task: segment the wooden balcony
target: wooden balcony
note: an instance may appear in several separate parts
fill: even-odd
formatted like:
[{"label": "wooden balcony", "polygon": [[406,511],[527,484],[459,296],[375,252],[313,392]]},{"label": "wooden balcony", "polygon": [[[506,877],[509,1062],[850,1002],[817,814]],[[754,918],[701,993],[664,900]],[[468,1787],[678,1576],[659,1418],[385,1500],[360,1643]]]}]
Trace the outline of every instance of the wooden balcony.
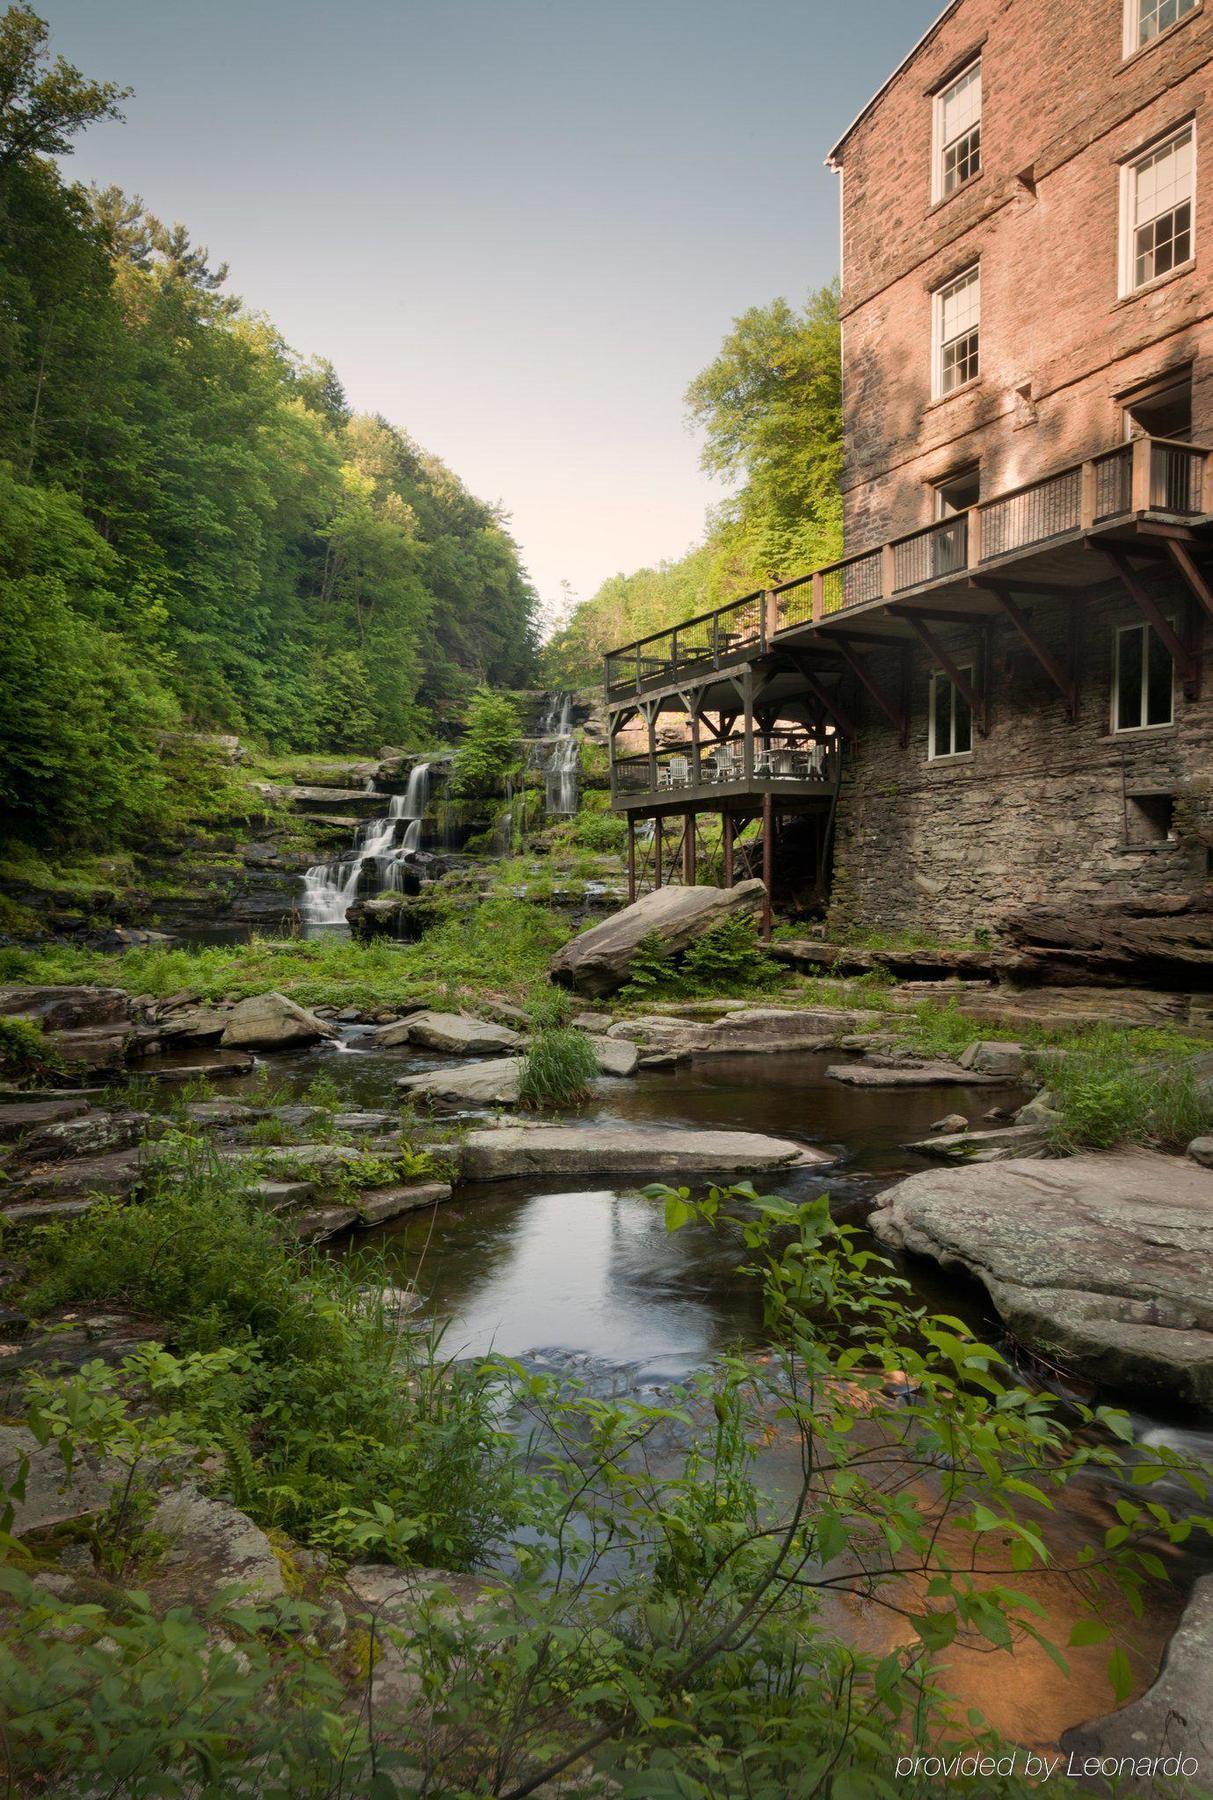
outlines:
[{"label": "wooden balcony", "polygon": [[624,812],[681,813],[698,809],[750,811],[765,800],[781,808],[805,810],[815,802],[830,804],[838,786],[841,749],[833,738],[820,739],[811,733],[786,730],[768,734],[752,731],[723,737],[708,743],[663,748],[636,755],[611,758],[611,805]]},{"label": "wooden balcony", "polygon": [[604,660],[607,698],[616,704],[672,686],[685,678],[700,681],[785,646],[807,646],[841,616],[876,615],[924,595],[969,594],[974,580],[999,578],[1011,569],[1037,583],[1073,588],[1089,580],[1089,560],[1070,553],[1089,543],[1125,548],[1141,522],[1187,526],[1213,517],[1213,454],[1204,447],[1180,441],[1144,437],[1114,447],[1086,461],[1061,468],[946,519],[765,590],[757,590],[716,609],[609,652]]}]

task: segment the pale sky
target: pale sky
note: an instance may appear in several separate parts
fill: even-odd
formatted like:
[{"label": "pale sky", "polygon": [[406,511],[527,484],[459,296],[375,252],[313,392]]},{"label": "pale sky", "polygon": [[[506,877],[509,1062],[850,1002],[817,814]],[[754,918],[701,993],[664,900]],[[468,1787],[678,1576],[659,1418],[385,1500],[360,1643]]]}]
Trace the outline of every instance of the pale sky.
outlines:
[{"label": "pale sky", "polygon": [[134,86],[125,124],[94,127],[65,166],[69,174],[140,193],[153,213],[182,222],[230,268],[232,289],[269,316],[298,351],[331,358],[355,407],[381,412],[447,461],[476,495],[504,504],[541,597],[556,598],[563,579],[584,599],[610,574],[682,554],[722,491],[701,472],[681,400],[686,384],[714,355],[735,314],[782,294],[795,302],[837,272],[837,182],[822,161],[833,142],[937,13],[943,0],[287,0],[32,0],[52,27],[53,46],[91,75]]}]

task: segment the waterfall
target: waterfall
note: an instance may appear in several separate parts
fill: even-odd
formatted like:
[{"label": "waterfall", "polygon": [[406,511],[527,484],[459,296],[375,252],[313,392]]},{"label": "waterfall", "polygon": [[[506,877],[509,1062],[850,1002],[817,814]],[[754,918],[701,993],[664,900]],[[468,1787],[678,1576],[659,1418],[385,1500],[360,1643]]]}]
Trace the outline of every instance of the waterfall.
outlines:
[{"label": "waterfall", "polygon": [[[410,772],[405,795],[391,796],[387,813],[357,827],[350,856],[310,867],[304,875],[301,911],[305,927],[331,927],[345,924],[348,909],[361,892],[404,891],[404,875],[414,854],[421,848],[423,822],[430,795],[430,763],[420,762]],[[374,792],[374,784],[368,782],[368,792]]]},{"label": "waterfall", "polygon": [[547,813],[566,816],[577,812],[577,775],[579,763],[579,748],[571,728],[571,697],[566,691],[548,695],[548,705],[540,721],[540,735],[530,753],[529,766],[542,770],[545,778],[545,804]]}]

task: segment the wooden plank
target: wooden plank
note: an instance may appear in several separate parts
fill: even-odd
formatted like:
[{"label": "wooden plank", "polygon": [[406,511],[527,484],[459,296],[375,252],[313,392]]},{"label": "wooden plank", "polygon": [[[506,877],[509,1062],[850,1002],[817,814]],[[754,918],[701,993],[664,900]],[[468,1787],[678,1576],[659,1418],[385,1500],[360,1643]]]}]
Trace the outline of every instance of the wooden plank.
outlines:
[{"label": "wooden plank", "polygon": [[1166,550],[1183,577],[1188,588],[1196,601],[1213,617],[1213,591],[1185,545],[1173,539],[1166,541]]},{"label": "wooden plank", "polygon": [[845,639],[837,638],[838,646],[844,660],[868,693],[898,732],[899,743],[902,748],[908,747],[908,717],[890,702],[866,669],[862,661],[850,648]]},{"label": "wooden plank", "polygon": [[627,816],[627,887],[629,904],[634,904],[636,896],[635,816],[631,812]]},{"label": "wooden plank", "polygon": [[975,725],[980,735],[988,736],[988,715],[984,694],[980,695],[959,666],[939,642],[935,635],[926,624],[910,617],[908,621],[919,636],[928,652],[943,668],[967,702]]},{"label": "wooden plank", "polygon": [[1004,586],[988,580],[983,585],[987,588],[1058,690],[1063,698],[1070,721],[1074,721],[1077,711],[1077,695],[1075,682],[1063,669],[1037,636],[1020,608]]}]

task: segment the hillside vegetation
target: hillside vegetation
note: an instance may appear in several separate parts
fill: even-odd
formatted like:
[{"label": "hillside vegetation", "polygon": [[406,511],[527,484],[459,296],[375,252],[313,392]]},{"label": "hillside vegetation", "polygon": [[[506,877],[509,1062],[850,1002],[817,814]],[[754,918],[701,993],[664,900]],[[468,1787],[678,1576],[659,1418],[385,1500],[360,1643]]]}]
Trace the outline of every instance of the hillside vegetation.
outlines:
[{"label": "hillside vegetation", "polygon": [[8,699],[0,725],[0,831],[117,844],[162,821],[171,786],[159,745],[180,724],[244,732],[274,749],[364,749],[418,737],[480,682],[520,684],[533,672],[535,599],[500,511],[472,497],[454,474],[382,417],[352,415],[332,366],[296,356],[268,319],[247,310],[227,288],[227,271],[178,224],[167,225],[117,189],[87,190],[64,179],[57,161],[90,122],[118,116],[125,91],[92,81],[48,52],[46,26],[26,5],[0,16],[0,681]]}]

